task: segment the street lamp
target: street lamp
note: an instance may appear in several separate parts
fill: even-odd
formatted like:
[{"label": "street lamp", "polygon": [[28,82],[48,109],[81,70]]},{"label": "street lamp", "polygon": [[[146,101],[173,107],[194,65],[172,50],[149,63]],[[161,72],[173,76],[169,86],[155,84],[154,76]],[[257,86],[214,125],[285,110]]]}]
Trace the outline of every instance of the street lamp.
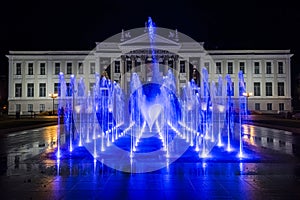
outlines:
[{"label": "street lamp", "polygon": [[243,95],[244,96],[246,97],[246,102],[247,114],[248,112],[248,98],[253,95],[252,92],[244,92]]},{"label": "street lamp", "polygon": [[53,99],[53,108],[52,115],[54,115],[54,101],[58,96],[58,94],[56,93],[50,93],[49,96],[50,97]]}]

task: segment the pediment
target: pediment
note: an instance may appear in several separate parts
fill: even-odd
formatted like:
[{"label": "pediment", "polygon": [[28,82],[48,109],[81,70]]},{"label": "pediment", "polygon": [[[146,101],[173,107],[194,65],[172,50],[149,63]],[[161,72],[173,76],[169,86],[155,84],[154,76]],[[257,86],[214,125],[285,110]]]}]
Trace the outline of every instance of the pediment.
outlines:
[{"label": "pediment", "polygon": [[161,36],[157,34],[154,34],[153,41],[153,43],[150,43],[150,38],[148,33],[145,33],[141,35],[131,39],[127,40],[126,41],[119,44],[120,47],[131,46],[148,46],[152,45],[161,46],[180,46],[180,44],[174,41],[167,38]]}]

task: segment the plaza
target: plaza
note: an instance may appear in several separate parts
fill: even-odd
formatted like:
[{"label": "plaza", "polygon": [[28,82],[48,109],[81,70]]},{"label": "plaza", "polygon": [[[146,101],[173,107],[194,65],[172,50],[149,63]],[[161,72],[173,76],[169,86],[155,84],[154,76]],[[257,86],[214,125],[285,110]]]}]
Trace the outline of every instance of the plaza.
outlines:
[{"label": "plaza", "polygon": [[57,125],[21,130],[12,133],[8,132],[1,134],[1,167],[0,186],[3,199],[140,199],[151,199],[155,198],[162,199],[299,199],[300,195],[299,190],[300,184],[299,147],[300,141],[299,132],[293,133],[289,131],[263,127],[261,123],[261,126],[249,125],[245,127],[250,133],[249,137],[245,139],[246,152],[251,153],[252,157],[245,160],[234,160],[229,157],[200,159],[194,157],[192,151],[188,151],[179,159],[165,168],[147,173],[127,173],[113,169],[94,159],[90,153],[83,147],[77,147],[71,155],[67,155],[58,162],[54,153],[56,144],[56,137]]}]

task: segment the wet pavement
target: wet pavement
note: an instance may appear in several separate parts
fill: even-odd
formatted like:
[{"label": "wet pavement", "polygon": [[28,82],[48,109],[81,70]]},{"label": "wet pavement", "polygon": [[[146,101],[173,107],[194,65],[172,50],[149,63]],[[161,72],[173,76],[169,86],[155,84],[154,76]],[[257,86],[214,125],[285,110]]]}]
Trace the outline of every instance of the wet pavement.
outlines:
[{"label": "wet pavement", "polygon": [[1,199],[285,199],[300,199],[300,148],[300,136],[291,132],[248,125],[243,125],[245,152],[249,155],[248,159],[241,160],[226,156],[217,158],[213,157],[202,159],[188,159],[189,151],[179,159],[167,167],[159,170],[147,173],[126,173],[107,167],[101,162],[94,160],[88,151],[83,147],[75,148],[71,155],[67,155],[59,161],[55,159],[56,137],[57,126],[52,126],[7,134],[0,139],[0,173]]}]

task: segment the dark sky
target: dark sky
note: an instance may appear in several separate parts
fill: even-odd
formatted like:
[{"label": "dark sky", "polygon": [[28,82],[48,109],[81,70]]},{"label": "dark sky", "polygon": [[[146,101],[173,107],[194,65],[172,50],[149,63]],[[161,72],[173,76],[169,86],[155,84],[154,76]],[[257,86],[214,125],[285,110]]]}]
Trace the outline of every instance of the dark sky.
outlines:
[{"label": "dark sky", "polygon": [[122,28],[126,30],[143,26],[149,15],[158,26],[166,28],[175,29],[187,35],[200,42],[205,42],[205,49],[290,49],[295,55],[292,59],[294,72],[299,72],[300,43],[298,27],[300,29],[300,9],[295,3],[291,3],[287,0],[283,1],[265,1],[247,0],[233,1],[191,0],[177,1],[155,0],[151,1],[133,0],[99,0],[95,3],[87,0],[71,1],[41,0],[37,1],[23,0],[6,0],[0,7],[1,26],[0,39],[0,73],[6,73],[8,62],[4,55],[10,50],[87,50],[95,48],[95,42],[100,42],[115,34],[119,33]]}]

